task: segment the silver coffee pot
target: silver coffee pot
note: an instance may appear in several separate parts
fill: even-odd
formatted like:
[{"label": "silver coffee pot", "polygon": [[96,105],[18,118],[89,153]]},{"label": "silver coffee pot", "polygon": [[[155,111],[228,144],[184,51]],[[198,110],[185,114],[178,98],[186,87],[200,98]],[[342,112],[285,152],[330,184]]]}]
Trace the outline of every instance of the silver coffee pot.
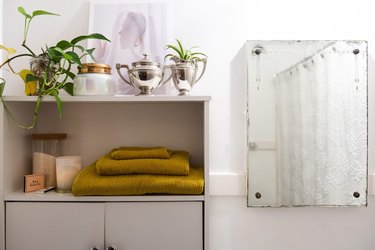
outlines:
[{"label": "silver coffee pot", "polygon": [[[138,95],[152,95],[152,90],[158,87],[168,81],[170,77],[163,82],[164,74],[164,68],[160,68],[160,64],[148,59],[148,54],[143,54],[144,58],[142,60],[138,61],[132,63],[132,68],[125,64],[116,64],[116,68],[119,75],[121,79],[131,86],[141,91]],[[121,72],[121,68],[126,68],[128,72],[129,81],[123,76]]]}]

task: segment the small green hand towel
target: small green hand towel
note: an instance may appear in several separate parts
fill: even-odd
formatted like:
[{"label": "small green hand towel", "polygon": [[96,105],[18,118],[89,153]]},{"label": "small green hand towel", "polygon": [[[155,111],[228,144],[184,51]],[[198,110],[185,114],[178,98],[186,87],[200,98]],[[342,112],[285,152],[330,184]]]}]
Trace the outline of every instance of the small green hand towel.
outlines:
[{"label": "small green hand towel", "polygon": [[171,155],[171,151],[168,149],[164,147],[119,147],[111,152],[111,155],[112,159],[120,160],[127,159],[135,159],[150,158],[169,159]]},{"label": "small green hand towel", "polygon": [[99,175],[113,175],[136,174],[151,174],[174,175],[189,175],[189,154],[185,151],[172,151],[170,159],[157,159],[153,158],[135,159],[119,160],[115,160],[111,158],[111,152],[105,156],[96,161],[96,170]]}]

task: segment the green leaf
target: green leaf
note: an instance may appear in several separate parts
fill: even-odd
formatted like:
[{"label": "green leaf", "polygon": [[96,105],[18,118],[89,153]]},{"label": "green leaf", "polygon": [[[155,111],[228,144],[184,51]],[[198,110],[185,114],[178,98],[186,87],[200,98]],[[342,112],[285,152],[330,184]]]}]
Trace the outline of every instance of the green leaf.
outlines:
[{"label": "green leaf", "polygon": [[92,39],[105,40],[109,42],[110,42],[110,40],[101,34],[97,33],[94,33],[89,35],[83,36],[79,36],[75,38],[70,42],[74,45],[81,41],[88,39]]},{"label": "green leaf", "polygon": [[47,49],[47,53],[50,59],[51,59],[55,62],[57,63],[58,62],[62,59],[63,56],[61,52],[56,49],[57,48],[60,50],[61,50],[61,49],[57,47],[56,47],[51,47]]},{"label": "green leaf", "polygon": [[184,54],[184,49],[180,40],[176,39],[178,45],[181,52]]},{"label": "green leaf", "polygon": [[62,56],[62,53],[56,50],[57,47],[51,47],[47,49],[47,52],[50,57],[51,58],[55,56]]},{"label": "green leaf", "polygon": [[197,46],[193,46],[189,48],[188,51],[190,51],[195,48],[200,48]]},{"label": "green leaf", "polygon": [[172,54],[167,54],[166,56],[165,54],[164,61],[167,60],[165,59],[175,56]]},{"label": "green leaf", "polygon": [[6,83],[4,79],[2,78],[0,78],[0,97],[4,96],[3,95],[3,92],[5,87],[5,83]]},{"label": "green leaf", "polygon": [[178,48],[173,45],[167,45],[167,49],[170,49],[168,48],[172,49],[178,53],[179,57],[183,59],[183,55]]},{"label": "green leaf", "polygon": [[63,88],[68,94],[72,96],[74,95],[73,91],[74,85],[72,82],[69,82],[65,83],[65,84]]},{"label": "green leaf", "polygon": [[208,58],[209,57],[205,54],[200,52],[194,52],[196,53],[191,53],[191,56],[200,55],[204,56]]},{"label": "green leaf", "polygon": [[51,93],[55,98],[57,105],[58,110],[60,115],[60,119],[61,119],[63,110],[62,111],[63,106],[62,102],[59,96],[59,94],[57,90],[52,91]]},{"label": "green leaf", "polygon": [[57,14],[49,12],[42,10],[37,10],[32,13],[32,17],[42,15],[52,15],[59,16],[59,14]]},{"label": "green leaf", "polygon": [[92,55],[94,54],[88,54],[92,61],[97,62],[97,59]]},{"label": "green leaf", "polygon": [[92,55],[93,51],[94,53],[95,48],[90,48],[92,49],[87,49],[86,52],[90,55]]},{"label": "green leaf", "polygon": [[72,80],[75,78],[75,74],[73,72],[69,71],[68,71],[65,69],[62,70],[64,74],[68,75]]},{"label": "green leaf", "polygon": [[79,65],[81,65],[81,61],[79,57],[75,52],[69,51],[65,53],[72,57],[73,58],[69,61],[71,61]]},{"label": "green leaf", "polygon": [[58,42],[56,46],[57,47],[58,47],[63,50],[65,50],[73,46],[69,41],[63,40],[59,42]]},{"label": "green leaf", "polygon": [[54,50],[62,55],[65,53],[60,47],[53,47],[50,49]]},{"label": "green leaf", "polygon": [[80,52],[84,52],[85,50],[85,48],[83,46],[79,45],[74,45],[74,47],[78,48],[82,51]]},{"label": "green leaf", "polygon": [[37,80],[35,76],[32,74],[27,74],[26,77],[25,83],[30,82],[36,81]]},{"label": "green leaf", "polygon": [[88,57],[89,55],[91,59],[95,62],[97,61],[95,57],[94,58],[93,53],[95,49],[96,48],[93,48],[85,50],[87,52],[81,56],[81,58],[88,55]]},{"label": "green leaf", "polygon": [[63,53],[63,56],[66,60],[71,61],[72,61],[72,56],[66,53]]},{"label": "green leaf", "polygon": [[25,9],[22,7],[18,7],[18,11],[28,19],[32,18],[32,16],[26,13]]}]

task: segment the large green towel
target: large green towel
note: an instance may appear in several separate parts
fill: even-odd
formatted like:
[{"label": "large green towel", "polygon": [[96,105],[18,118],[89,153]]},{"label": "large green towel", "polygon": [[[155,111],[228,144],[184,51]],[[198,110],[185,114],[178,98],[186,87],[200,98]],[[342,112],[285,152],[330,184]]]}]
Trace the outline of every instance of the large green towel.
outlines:
[{"label": "large green towel", "polygon": [[140,174],[128,175],[119,175],[111,176],[97,175],[96,170],[95,163],[94,163],[80,171],[75,179],[72,189],[72,193],[77,196],[92,195],[133,195],[156,194],[194,195],[202,194],[204,187],[204,179],[203,168],[191,168],[189,175],[185,176],[157,175]]},{"label": "large green towel", "polygon": [[96,161],[96,170],[99,175],[111,175],[134,174],[152,174],[175,175],[185,175],[189,174],[189,154],[184,151],[172,151],[170,159],[153,159],[155,158],[139,159],[115,160],[111,158],[111,153],[110,153]]},{"label": "large green towel", "polygon": [[171,151],[164,147],[119,147],[111,152],[111,155],[112,159],[120,160],[127,159],[133,159],[152,158],[166,159],[170,158]]}]

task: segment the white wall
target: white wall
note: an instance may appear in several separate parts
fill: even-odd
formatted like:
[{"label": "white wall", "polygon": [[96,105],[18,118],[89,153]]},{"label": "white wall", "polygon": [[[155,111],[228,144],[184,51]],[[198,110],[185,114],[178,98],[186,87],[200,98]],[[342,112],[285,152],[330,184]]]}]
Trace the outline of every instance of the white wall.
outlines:
[{"label": "white wall", "polygon": [[[193,95],[212,95],[210,127],[210,153],[211,173],[221,173],[244,174],[246,166],[246,161],[244,116],[241,101],[245,96],[246,82],[235,75],[234,59],[246,40],[289,39],[363,39],[369,41],[369,162],[370,172],[375,171],[375,151],[374,147],[375,115],[374,75],[371,71],[374,65],[375,48],[371,46],[375,39],[373,27],[373,11],[371,0],[353,1],[346,0],[338,1],[317,0],[313,1],[289,0],[280,1],[276,0],[249,1],[243,0],[170,0],[171,17],[174,27],[172,31],[173,37],[179,38],[189,45],[199,45],[209,56],[209,65],[204,78],[193,89]],[[321,208],[247,209],[245,196],[233,197],[214,196],[212,200],[210,211],[210,238],[211,250],[253,250],[348,249],[368,250],[375,249],[375,239],[372,232],[375,227],[375,200],[370,196],[368,208]],[[22,20],[15,10],[20,4],[27,9],[44,9],[60,13],[62,17],[35,22],[30,34],[34,33],[32,46],[53,42],[57,39],[73,37],[87,31],[89,5],[87,0],[32,0],[4,0],[4,42],[10,46],[21,40]],[[22,94],[22,83],[18,82],[7,89],[8,93]]]}]

